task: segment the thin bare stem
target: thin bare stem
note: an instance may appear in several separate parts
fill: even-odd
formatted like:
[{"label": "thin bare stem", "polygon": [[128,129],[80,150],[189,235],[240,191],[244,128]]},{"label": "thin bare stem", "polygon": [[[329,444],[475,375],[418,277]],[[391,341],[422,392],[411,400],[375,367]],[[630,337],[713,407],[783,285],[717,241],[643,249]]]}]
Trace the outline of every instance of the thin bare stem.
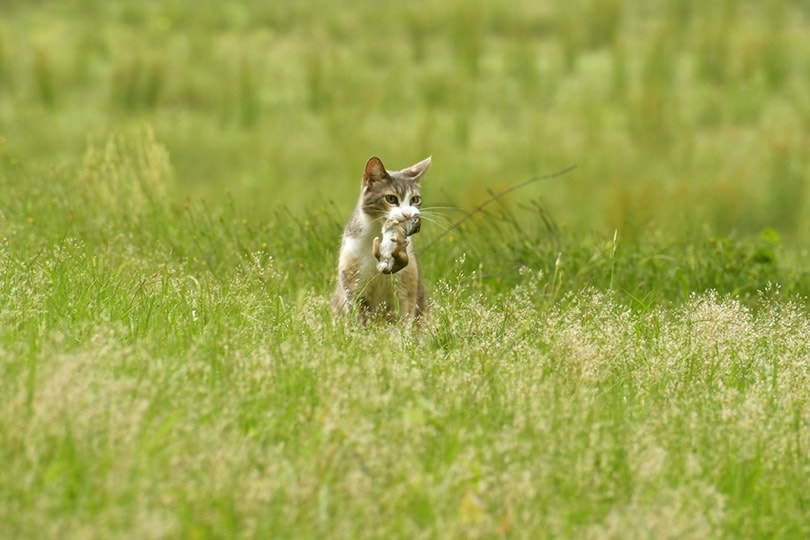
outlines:
[{"label": "thin bare stem", "polygon": [[491,194],[491,196],[475,207],[463,217],[456,221],[449,227],[445,229],[442,233],[421,249],[422,252],[426,251],[442,238],[457,228],[462,224],[473,217],[491,203],[496,201],[505,195],[540,180],[556,178],[561,176],[575,169],[578,165],[571,165],[565,169],[552,173],[531,178],[523,182],[516,184],[496,193]]}]

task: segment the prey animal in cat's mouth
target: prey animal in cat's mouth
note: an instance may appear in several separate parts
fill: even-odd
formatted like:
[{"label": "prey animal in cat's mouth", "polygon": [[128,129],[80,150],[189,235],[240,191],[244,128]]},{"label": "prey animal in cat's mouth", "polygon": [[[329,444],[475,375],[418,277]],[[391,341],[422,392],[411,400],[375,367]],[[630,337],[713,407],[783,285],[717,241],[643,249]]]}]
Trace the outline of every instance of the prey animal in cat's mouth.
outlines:
[{"label": "prey animal in cat's mouth", "polygon": [[373,241],[373,254],[378,261],[377,268],[380,272],[387,274],[393,274],[406,267],[409,261],[407,250],[409,243],[408,237],[419,232],[421,225],[421,220],[418,214],[404,220],[390,219],[386,220],[382,228],[383,238],[375,237]]}]

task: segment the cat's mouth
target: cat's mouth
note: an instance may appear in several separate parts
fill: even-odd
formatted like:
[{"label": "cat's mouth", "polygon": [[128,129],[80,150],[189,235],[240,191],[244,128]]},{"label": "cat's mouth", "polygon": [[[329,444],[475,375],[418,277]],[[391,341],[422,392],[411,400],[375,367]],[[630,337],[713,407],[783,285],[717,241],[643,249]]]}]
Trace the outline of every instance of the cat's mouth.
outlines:
[{"label": "cat's mouth", "polygon": [[406,218],[401,216],[393,217],[389,217],[385,222],[383,226],[383,230],[404,224],[402,231],[405,236],[410,236],[419,232],[421,228],[421,219],[418,213]]}]

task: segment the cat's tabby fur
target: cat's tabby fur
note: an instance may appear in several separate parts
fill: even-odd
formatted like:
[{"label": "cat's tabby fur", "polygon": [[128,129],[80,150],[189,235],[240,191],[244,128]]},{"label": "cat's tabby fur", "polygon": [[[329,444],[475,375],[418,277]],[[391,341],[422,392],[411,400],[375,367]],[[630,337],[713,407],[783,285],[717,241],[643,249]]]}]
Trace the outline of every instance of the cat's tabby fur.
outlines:
[{"label": "cat's tabby fur", "polygon": [[395,267],[391,274],[378,271],[378,261],[374,254],[375,238],[381,236],[381,229],[388,220],[418,220],[421,203],[420,178],[424,175],[431,163],[430,157],[414,165],[398,171],[387,171],[379,158],[371,157],[365,167],[358,203],[344,231],[338,264],[337,285],[332,298],[332,306],[335,314],[356,312],[364,322],[371,317],[380,317],[390,320],[405,318],[417,319],[427,313],[427,296],[414,250],[412,238],[404,238],[407,265],[401,268]]}]

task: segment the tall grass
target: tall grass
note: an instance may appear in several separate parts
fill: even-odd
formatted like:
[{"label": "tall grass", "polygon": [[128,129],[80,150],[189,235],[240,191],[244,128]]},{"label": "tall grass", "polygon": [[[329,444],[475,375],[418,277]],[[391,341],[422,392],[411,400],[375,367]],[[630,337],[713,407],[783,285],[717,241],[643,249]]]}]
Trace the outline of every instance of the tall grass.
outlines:
[{"label": "tall grass", "polygon": [[[222,536],[348,537],[584,536],[806,536],[808,365],[810,322],[805,301],[789,292],[807,291],[807,278],[778,263],[778,238],[771,234],[752,243],[716,238],[697,245],[661,239],[630,247],[617,238],[601,244],[570,238],[549,218],[544,230],[518,234],[510,214],[469,222],[422,255],[434,302],[432,319],[419,334],[406,325],[357,327],[332,319],[327,300],[340,226],[336,210],[324,209],[300,217],[283,211],[259,223],[240,216],[239,204],[172,203],[173,173],[165,148],[147,131],[90,145],[80,171],[31,172],[6,167],[1,190],[14,194],[0,220],[0,350],[3,402],[0,418],[4,472],[0,486],[0,531],[9,537]],[[623,288],[635,279],[646,279],[647,296]],[[767,284],[757,265],[763,265],[781,286]],[[698,292],[710,282],[729,293]],[[690,260],[655,252],[663,246]],[[505,265],[521,264],[513,275]]]}]

